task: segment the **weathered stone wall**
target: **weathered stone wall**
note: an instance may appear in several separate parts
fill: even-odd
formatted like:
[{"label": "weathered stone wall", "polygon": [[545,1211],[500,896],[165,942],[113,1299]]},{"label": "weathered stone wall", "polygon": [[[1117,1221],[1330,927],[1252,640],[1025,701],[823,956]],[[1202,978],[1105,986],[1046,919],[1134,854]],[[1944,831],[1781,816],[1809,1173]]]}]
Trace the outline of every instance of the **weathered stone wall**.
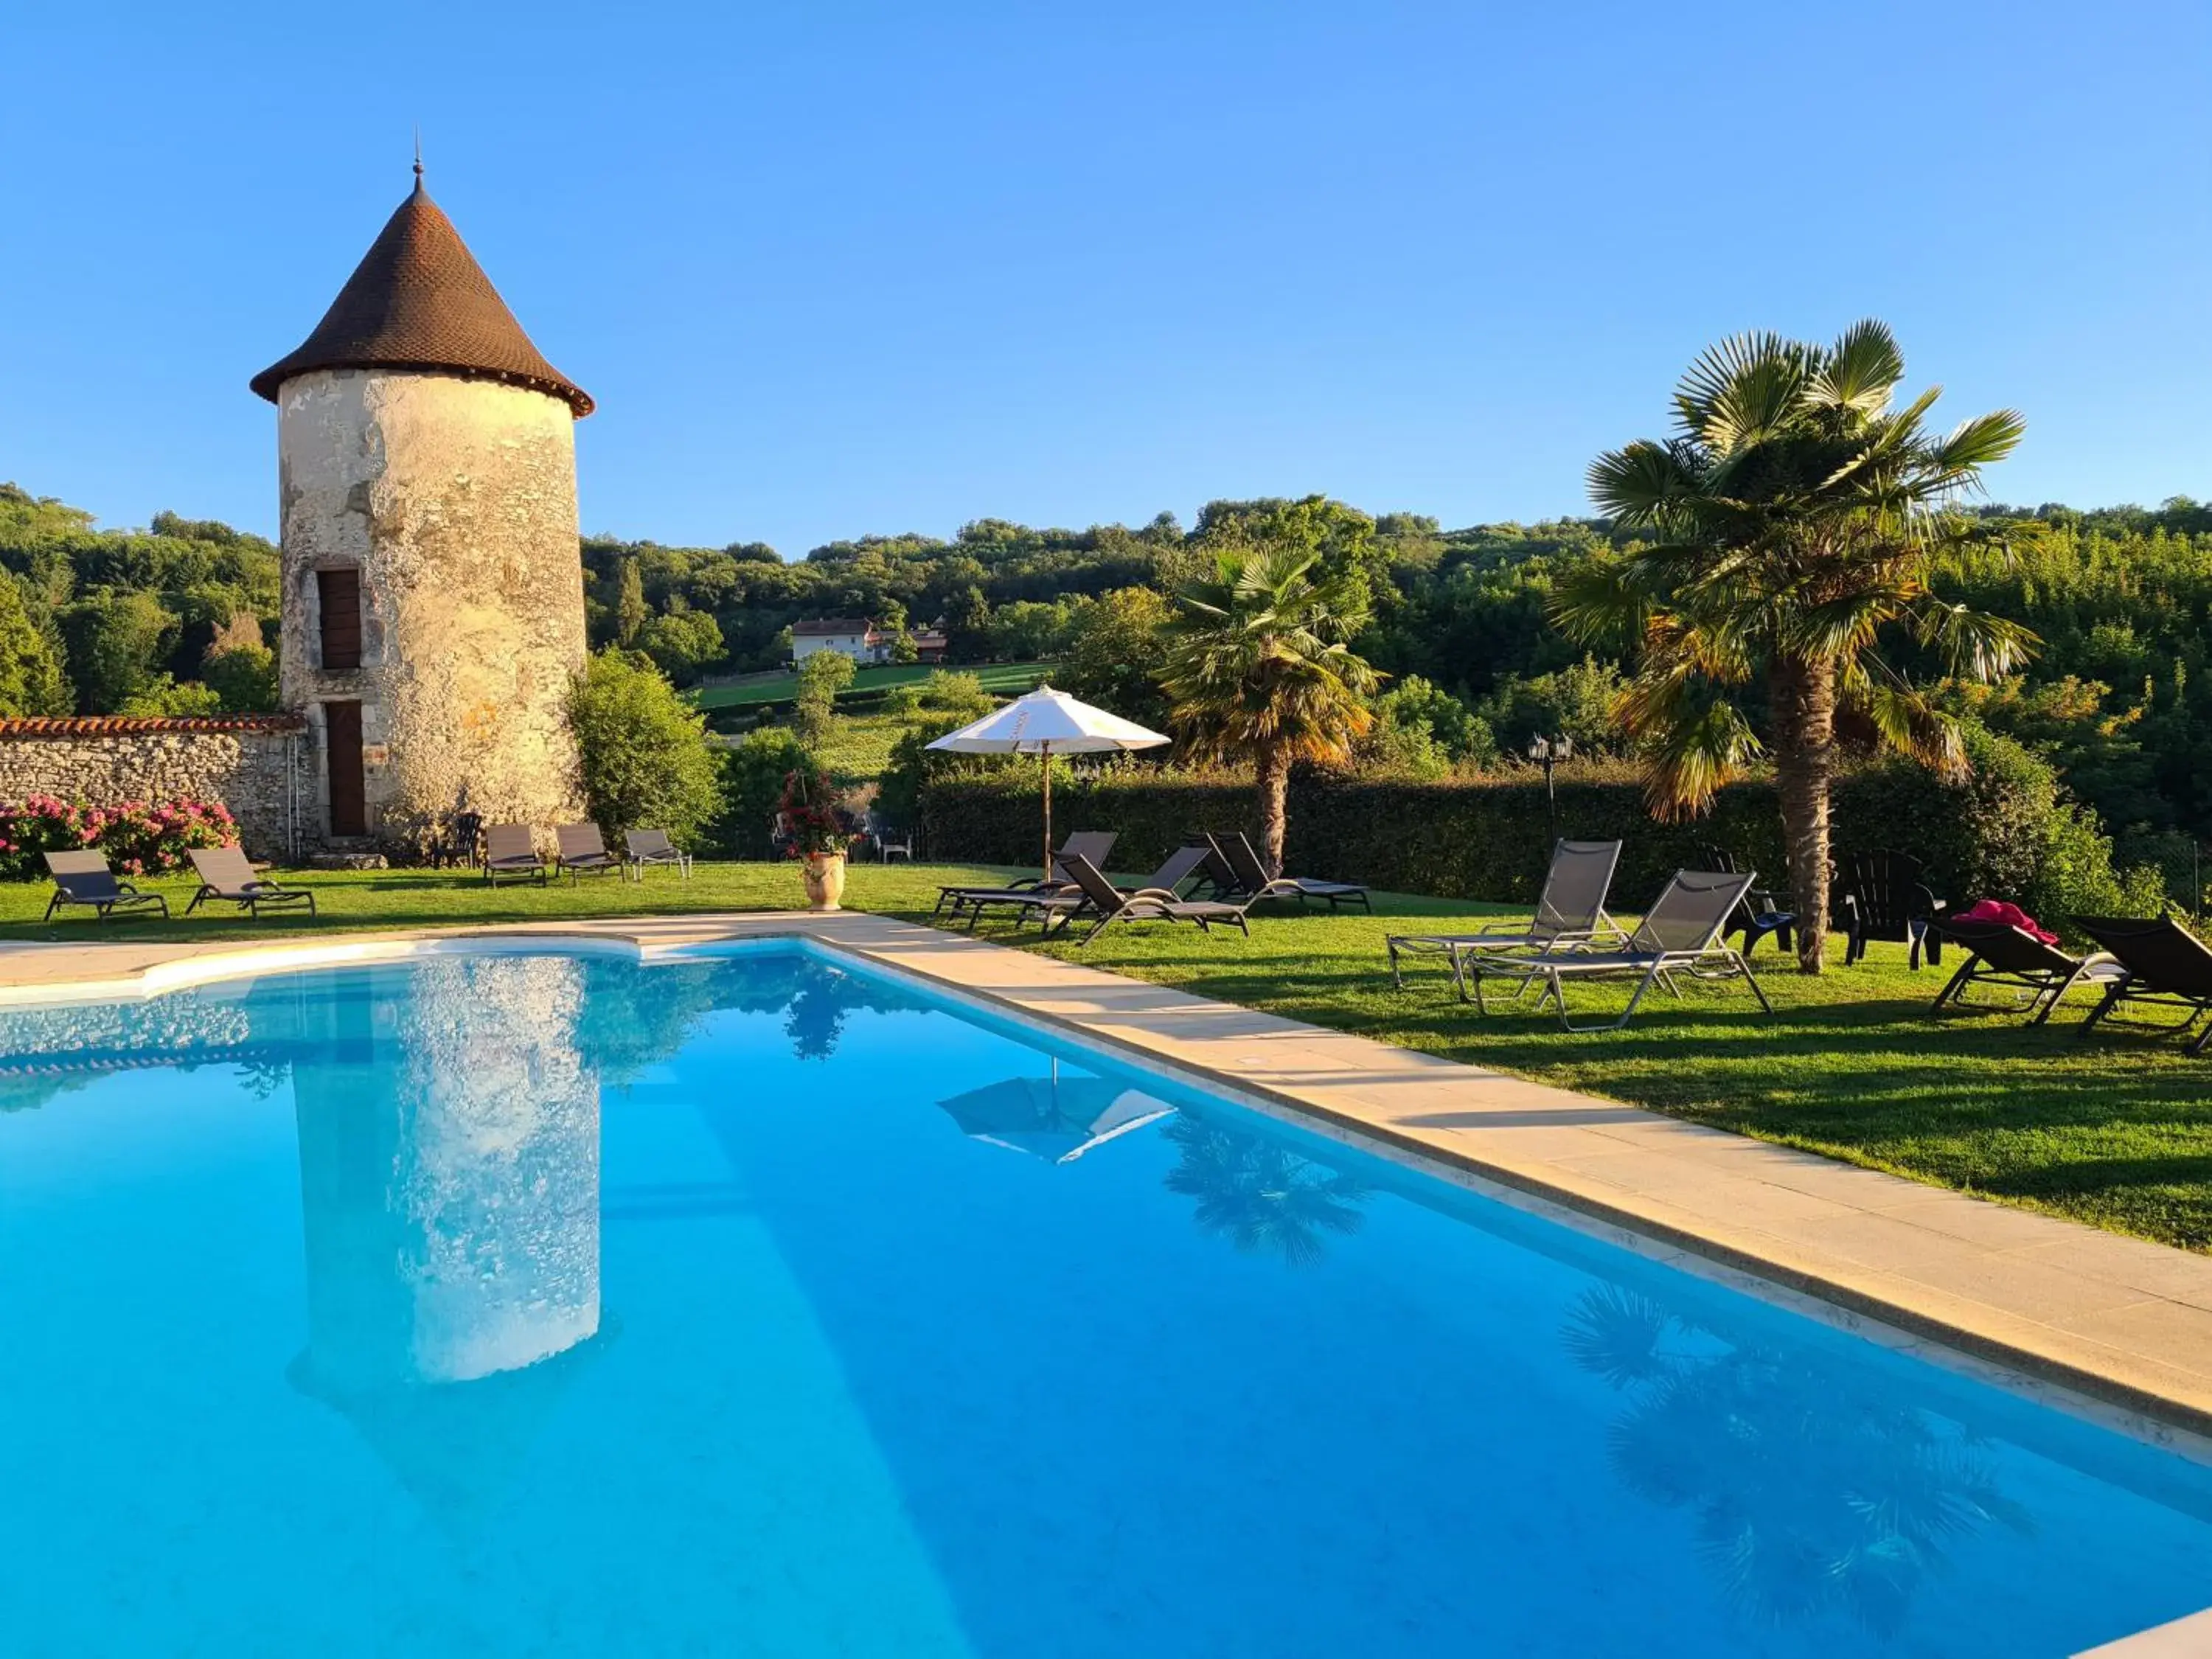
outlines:
[{"label": "weathered stone wall", "polygon": [[152,719],[112,717],[0,720],[0,802],[14,803],[39,793],[100,806],[134,801],[162,803],[183,798],[222,801],[238,820],[240,841],[252,858],[283,860],[295,855],[311,798],[301,774],[313,777],[313,741],[302,723],[289,715]]},{"label": "weathered stone wall", "polygon": [[[581,816],[577,759],[564,711],[568,689],[586,655],[571,408],[556,397],[496,381],[428,373],[339,368],[310,373],[284,382],[278,398],[283,567],[283,698],[320,733],[324,701],[356,699],[362,702],[366,805],[371,835],[405,842],[421,825],[464,805],[489,820],[551,824]],[[321,668],[319,568],[357,568],[363,596],[362,667],[348,672]],[[311,833],[326,836],[328,791],[318,740]]]}]

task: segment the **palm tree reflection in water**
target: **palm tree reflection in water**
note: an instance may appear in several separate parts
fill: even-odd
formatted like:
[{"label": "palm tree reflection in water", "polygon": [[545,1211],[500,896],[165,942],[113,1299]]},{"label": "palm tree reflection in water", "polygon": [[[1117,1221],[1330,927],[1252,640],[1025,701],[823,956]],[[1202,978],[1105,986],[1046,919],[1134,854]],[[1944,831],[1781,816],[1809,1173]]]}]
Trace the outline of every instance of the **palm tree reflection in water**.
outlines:
[{"label": "palm tree reflection in water", "polygon": [[1277,1255],[1290,1267],[1314,1267],[1326,1255],[1325,1237],[1354,1233],[1364,1219],[1358,1207],[1369,1194],[1357,1181],[1255,1134],[1235,1131],[1185,1112],[1163,1131],[1180,1152],[1180,1162],[1164,1180],[1169,1190],[1196,1200],[1195,1219],[1202,1230],[1227,1237],[1240,1252]]},{"label": "palm tree reflection in water", "polygon": [[1734,1341],[1633,1292],[1607,1285],[1582,1296],[1562,1334],[1570,1358],[1633,1400],[1608,1432],[1608,1458],[1621,1481],[1643,1498],[1693,1514],[1699,1550],[1735,1607],[1752,1621],[1777,1626],[1844,1611],[1881,1638],[1900,1634],[1922,1580],[1947,1568],[1946,1548],[1993,1523],[2032,1536],[2033,1517],[1999,1492],[1991,1465],[1968,1432],[1876,1393],[1850,1375],[1787,1350]]}]

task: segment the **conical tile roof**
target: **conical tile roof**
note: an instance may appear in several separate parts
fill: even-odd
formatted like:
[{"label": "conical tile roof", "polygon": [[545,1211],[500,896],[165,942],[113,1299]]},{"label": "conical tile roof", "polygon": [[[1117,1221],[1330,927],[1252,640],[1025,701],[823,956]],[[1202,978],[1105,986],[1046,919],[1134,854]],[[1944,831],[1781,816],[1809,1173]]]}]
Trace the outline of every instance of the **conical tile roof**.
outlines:
[{"label": "conical tile roof", "polygon": [[274,403],[283,381],[312,370],[343,368],[402,368],[477,375],[531,387],[566,400],[580,419],[594,408],[592,398],[556,370],[533,345],[445,215],[428,196],[418,174],[416,188],[390,219],[322,319],[301,345],[252,379],[251,390]]}]

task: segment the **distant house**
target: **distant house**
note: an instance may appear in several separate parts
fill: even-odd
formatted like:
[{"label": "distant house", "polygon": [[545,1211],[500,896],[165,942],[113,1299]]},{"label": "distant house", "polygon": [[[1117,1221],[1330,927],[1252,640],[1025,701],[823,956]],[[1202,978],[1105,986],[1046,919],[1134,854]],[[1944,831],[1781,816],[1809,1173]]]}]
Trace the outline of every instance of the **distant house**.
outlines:
[{"label": "distant house", "polygon": [[[873,618],[834,617],[799,621],[793,626],[793,660],[802,665],[809,656],[823,650],[839,651],[863,666],[889,664],[897,635],[882,629]],[[941,623],[929,625],[910,635],[920,663],[932,665],[943,663],[948,641]]]},{"label": "distant house", "polygon": [[889,662],[894,636],[880,631],[873,619],[832,617],[799,621],[793,627],[793,655],[794,663],[802,664],[816,653],[825,650],[839,652],[863,665]]}]

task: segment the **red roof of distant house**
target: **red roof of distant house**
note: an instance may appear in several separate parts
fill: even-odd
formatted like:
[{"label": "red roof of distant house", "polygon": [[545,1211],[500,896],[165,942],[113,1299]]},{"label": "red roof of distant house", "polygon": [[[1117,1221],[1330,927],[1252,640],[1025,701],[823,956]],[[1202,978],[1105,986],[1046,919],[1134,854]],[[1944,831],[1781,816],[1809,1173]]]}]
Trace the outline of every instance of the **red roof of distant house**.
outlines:
[{"label": "red roof of distant house", "polygon": [[289,712],[194,716],[135,717],[112,715],[58,717],[21,717],[0,719],[0,738],[68,738],[172,733],[210,733],[299,730],[306,726],[302,716]]}]

